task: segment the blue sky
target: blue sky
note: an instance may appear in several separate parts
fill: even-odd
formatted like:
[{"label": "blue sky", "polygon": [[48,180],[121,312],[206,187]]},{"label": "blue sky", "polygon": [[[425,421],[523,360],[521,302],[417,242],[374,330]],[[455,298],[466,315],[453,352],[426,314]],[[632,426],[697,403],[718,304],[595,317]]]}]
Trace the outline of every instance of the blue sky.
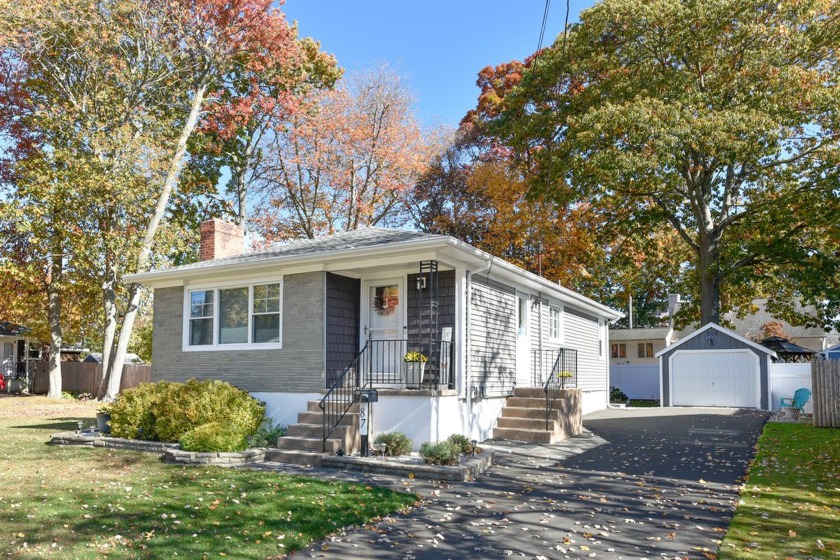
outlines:
[{"label": "blue sky", "polygon": [[[290,20],[298,21],[301,36],[313,38],[321,42],[323,50],[335,55],[340,66],[349,71],[377,66],[384,62],[396,68],[406,79],[418,102],[418,115],[425,124],[456,126],[467,111],[475,106],[479,90],[475,84],[478,71],[484,67],[526,57],[537,49],[545,4],[543,0],[428,0],[421,2],[408,2],[401,0],[287,0],[282,9]],[[543,45],[549,45],[562,30],[565,13],[565,2],[556,0],[551,4]],[[570,22],[577,21],[579,12],[593,4],[594,0],[570,0]]]}]

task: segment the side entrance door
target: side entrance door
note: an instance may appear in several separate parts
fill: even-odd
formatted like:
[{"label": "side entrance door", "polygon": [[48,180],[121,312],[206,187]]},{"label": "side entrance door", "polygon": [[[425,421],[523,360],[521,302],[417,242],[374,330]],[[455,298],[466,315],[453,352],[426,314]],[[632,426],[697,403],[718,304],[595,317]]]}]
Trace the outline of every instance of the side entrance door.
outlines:
[{"label": "side entrance door", "polygon": [[15,373],[15,367],[16,363],[15,361],[14,342],[2,342],[2,354],[0,354],[0,374],[3,374],[7,379],[10,377],[14,377]]},{"label": "side entrance door", "polygon": [[363,282],[362,322],[360,347],[369,344],[368,365],[373,381],[382,384],[402,384],[401,364],[406,350],[404,341],[406,320],[405,314],[406,306],[404,291],[404,279],[399,278]]},{"label": "side entrance door", "polygon": [[529,302],[530,298],[527,294],[517,293],[516,302],[516,344],[517,356],[516,387],[532,387],[533,383],[532,377],[531,350],[530,336],[529,313],[530,307]]}]

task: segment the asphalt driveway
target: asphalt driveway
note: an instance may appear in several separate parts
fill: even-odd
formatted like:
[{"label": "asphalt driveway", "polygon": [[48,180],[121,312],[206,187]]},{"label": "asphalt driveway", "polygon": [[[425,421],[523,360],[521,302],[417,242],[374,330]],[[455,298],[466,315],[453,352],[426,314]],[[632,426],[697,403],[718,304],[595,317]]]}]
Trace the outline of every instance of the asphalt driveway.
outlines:
[{"label": "asphalt driveway", "polygon": [[388,517],[368,527],[348,531],[299,553],[304,557],[409,559],[522,557],[529,558],[706,558],[703,552],[714,552],[738,501],[738,487],[754,454],[754,445],[768,414],[760,412],[719,409],[637,409],[603,411],[584,418],[586,434],[552,446],[519,444],[501,441],[488,442],[497,451],[497,464],[475,483],[451,484],[323,471],[316,474],[338,479],[361,480],[390,488],[419,492],[424,502],[407,514]]}]

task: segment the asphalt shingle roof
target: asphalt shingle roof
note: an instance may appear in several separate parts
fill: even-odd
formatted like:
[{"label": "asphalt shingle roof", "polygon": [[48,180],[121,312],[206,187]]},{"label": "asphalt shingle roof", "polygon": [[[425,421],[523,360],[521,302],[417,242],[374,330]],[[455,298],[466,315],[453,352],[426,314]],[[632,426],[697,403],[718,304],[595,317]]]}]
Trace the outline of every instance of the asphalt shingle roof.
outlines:
[{"label": "asphalt shingle roof", "polygon": [[403,242],[425,239],[441,239],[446,236],[410,231],[371,227],[361,229],[313,239],[304,239],[285,242],[275,244],[265,249],[244,253],[239,255],[198,262],[180,266],[167,270],[193,270],[225,264],[237,264],[256,263],[264,260],[287,257],[295,257],[331,253],[343,250],[378,247]]}]

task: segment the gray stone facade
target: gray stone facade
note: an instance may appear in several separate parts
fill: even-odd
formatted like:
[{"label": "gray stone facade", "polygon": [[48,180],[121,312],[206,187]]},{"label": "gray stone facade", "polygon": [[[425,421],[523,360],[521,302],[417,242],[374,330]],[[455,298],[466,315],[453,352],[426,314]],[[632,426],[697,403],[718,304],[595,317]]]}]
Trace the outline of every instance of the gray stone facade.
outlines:
[{"label": "gray stone facade", "polygon": [[183,315],[185,291],[183,287],[161,288],[155,290],[153,330],[153,380],[186,381],[191,378],[223,380],[247,391],[262,392],[317,392],[325,387],[325,275],[322,271],[302,274],[287,275],[283,277],[282,350],[241,350],[183,351]]}]

